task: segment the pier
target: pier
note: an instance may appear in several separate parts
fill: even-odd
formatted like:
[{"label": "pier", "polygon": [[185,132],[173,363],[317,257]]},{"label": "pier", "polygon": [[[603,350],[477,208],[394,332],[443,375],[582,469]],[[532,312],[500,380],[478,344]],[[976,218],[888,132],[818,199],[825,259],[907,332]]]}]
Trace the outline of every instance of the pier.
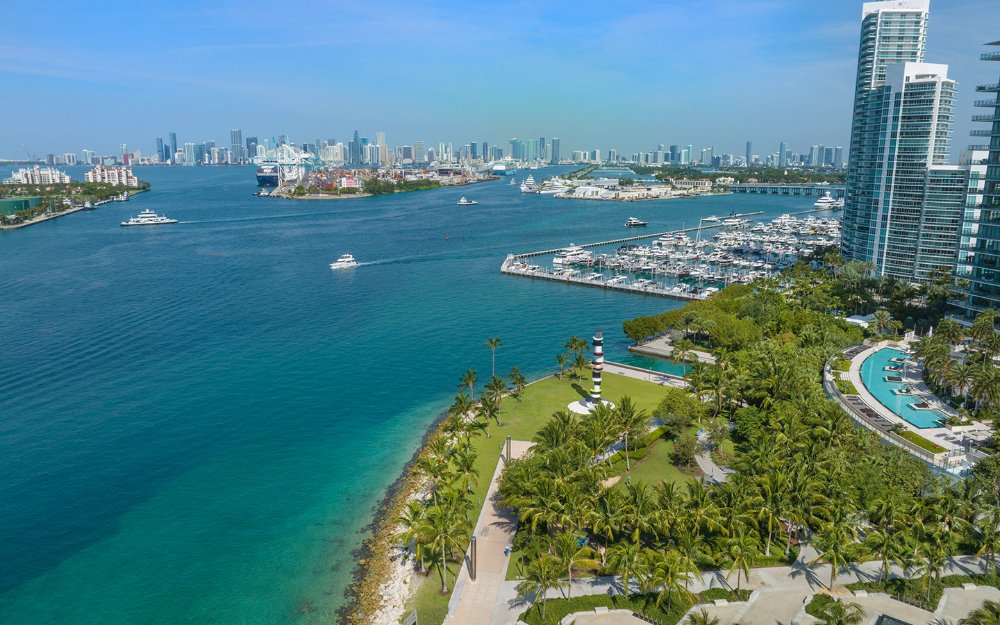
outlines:
[{"label": "pier", "polygon": [[705,299],[709,295],[705,293],[698,294],[673,292],[669,289],[655,285],[638,286],[627,283],[611,283],[579,277],[566,275],[542,268],[534,269],[518,267],[515,263],[520,256],[511,255],[504,260],[499,271],[506,274],[559,282],[569,283],[612,290],[628,292],[645,295],[651,295],[676,299],[687,300]]},{"label": "pier", "polygon": [[831,197],[838,198],[846,197],[846,187],[841,185],[805,184],[744,183],[743,183],[725,185],[732,193],[743,193],[794,196],[821,196],[829,192]]}]

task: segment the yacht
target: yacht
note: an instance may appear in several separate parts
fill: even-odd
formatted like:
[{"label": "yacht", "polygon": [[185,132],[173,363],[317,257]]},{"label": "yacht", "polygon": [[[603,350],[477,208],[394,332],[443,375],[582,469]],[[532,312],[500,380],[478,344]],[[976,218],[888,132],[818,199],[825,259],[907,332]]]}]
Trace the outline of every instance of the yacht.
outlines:
[{"label": "yacht", "polygon": [[568,191],[571,187],[562,179],[558,177],[554,177],[544,182],[541,188],[538,192],[542,194],[552,195]]},{"label": "yacht", "polygon": [[133,217],[126,221],[121,222],[121,226],[157,225],[178,223],[178,220],[168,218],[163,216],[159,216],[153,211],[146,209],[137,216]]},{"label": "yacht", "polygon": [[358,266],[357,262],[352,255],[348,253],[341,256],[334,262],[330,264],[330,269],[336,269],[349,268]]},{"label": "yacht", "polygon": [[531,175],[528,175],[523,182],[520,187],[522,193],[535,193],[539,191],[538,187],[534,179]]},{"label": "yacht", "polygon": [[825,192],[825,194],[814,203],[814,207],[818,209],[832,209],[837,201],[831,196],[830,192]]},{"label": "yacht", "polygon": [[456,205],[465,206],[477,205],[478,203],[477,201],[468,199],[464,196],[463,195]]},{"label": "yacht", "polygon": [[712,216],[706,217],[702,219],[703,222],[712,223],[719,223],[720,219],[716,216]]},{"label": "yacht", "polygon": [[837,198],[831,207],[834,210],[842,210],[845,206],[845,198]]},{"label": "yacht", "polygon": [[648,222],[643,221],[635,217],[629,217],[627,221],[625,222],[624,226],[628,228],[629,227],[643,227],[648,225]]}]

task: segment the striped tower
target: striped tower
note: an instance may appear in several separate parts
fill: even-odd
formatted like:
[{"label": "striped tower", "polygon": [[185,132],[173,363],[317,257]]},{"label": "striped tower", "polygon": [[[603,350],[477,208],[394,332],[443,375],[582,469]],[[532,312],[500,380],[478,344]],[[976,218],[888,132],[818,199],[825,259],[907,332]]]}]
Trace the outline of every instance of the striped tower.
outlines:
[{"label": "striped tower", "polygon": [[593,340],[593,350],[594,358],[592,362],[592,373],[593,389],[591,395],[591,401],[595,406],[601,403],[601,383],[604,359],[603,352],[603,335],[602,331],[596,331]]}]

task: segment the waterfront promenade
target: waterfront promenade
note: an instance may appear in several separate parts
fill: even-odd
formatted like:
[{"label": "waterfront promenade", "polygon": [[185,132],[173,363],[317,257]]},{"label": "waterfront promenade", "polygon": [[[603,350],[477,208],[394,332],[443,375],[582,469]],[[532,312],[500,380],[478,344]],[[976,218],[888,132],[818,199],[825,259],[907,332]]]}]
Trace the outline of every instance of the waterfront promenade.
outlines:
[{"label": "waterfront promenade", "polygon": [[[449,604],[449,615],[444,623],[458,625],[486,622],[484,616],[492,606],[499,606],[497,593],[503,586],[510,558],[506,549],[512,545],[517,526],[517,512],[498,506],[496,495],[500,476],[507,461],[502,452],[486,495],[486,503],[482,509],[473,534],[477,539],[476,580],[472,580],[470,574],[471,552],[467,552]],[[527,453],[533,443],[526,441],[512,440],[510,444],[511,459],[518,459]]]}]

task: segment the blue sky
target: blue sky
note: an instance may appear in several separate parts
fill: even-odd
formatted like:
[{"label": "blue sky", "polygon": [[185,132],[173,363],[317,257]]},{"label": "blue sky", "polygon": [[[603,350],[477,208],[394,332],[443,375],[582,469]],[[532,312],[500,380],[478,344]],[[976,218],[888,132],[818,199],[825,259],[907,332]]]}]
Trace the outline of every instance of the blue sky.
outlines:
[{"label": "blue sky", "polygon": [[[668,0],[619,3],[590,1],[416,2],[294,2],[76,2],[56,0],[29,4],[0,0],[4,24],[0,55],[0,159],[23,156],[22,143],[37,154],[95,149],[100,153],[116,152],[120,142],[151,154],[155,138],[176,130],[180,142],[213,139],[227,145],[230,127],[262,138],[284,132],[300,143],[322,137],[346,140],[356,127],[364,137],[385,130],[390,143],[500,141],[513,137],[561,136],[563,150],[615,147],[624,154],[675,142],[742,154],[744,141],[753,140],[755,154],[771,153],[783,139],[796,152],[812,144],[847,145],[862,2],[853,0]],[[985,42],[1000,39],[1000,0],[932,0],[927,61],[948,63],[961,89],[954,147],[967,145],[975,83],[996,82],[1000,64],[977,61]]]}]

